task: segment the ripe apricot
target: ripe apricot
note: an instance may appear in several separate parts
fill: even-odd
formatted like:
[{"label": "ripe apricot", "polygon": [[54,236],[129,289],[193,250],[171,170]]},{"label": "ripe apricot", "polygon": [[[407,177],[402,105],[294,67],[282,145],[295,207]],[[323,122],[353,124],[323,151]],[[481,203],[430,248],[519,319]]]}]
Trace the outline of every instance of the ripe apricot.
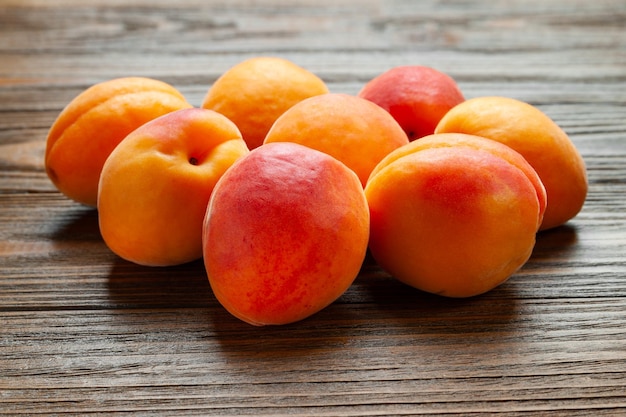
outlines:
[{"label": "ripe apricot", "polygon": [[236,126],[224,116],[209,110],[192,108],[175,111],[148,122],[131,133],[116,147],[104,164],[99,185],[98,204],[100,231],[105,242],[113,252],[125,259],[139,264],[151,266],[164,266],[180,264],[202,257],[202,225],[209,198],[217,181],[236,160],[249,152]]},{"label": "ripe apricot", "polygon": [[408,143],[408,139],[401,128],[389,113],[373,103],[355,96],[330,93],[309,98],[297,103],[278,118],[268,133],[264,143],[279,142],[295,142],[329,154],[344,163],[356,173],[364,186],[372,170],[388,153]]},{"label": "ripe apricot", "polygon": [[357,95],[377,104],[389,112],[405,131],[410,141],[432,134],[437,124],[447,111],[456,105],[464,101],[464,97],[455,80],[448,75],[433,68],[417,65],[408,65],[395,67],[379,75],[368,82]]},{"label": "ripe apricot", "polygon": [[547,191],[548,205],[540,230],[553,228],[563,224],[577,215],[582,208],[587,195],[588,183],[585,162],[573,143],[563,129],[539,109],[529,104],[512,98],[502,97],[478,97],[466,101],[451,109],[442,119],[436,129],[436,133],[456,132],[482,136],[505,144],[522,154],[538,174]]},{"label": "ripe apricot", "polygon": [[92,86],[73,99],[60,113],[48,133],[45,155],[45,166],[47,174],[59,191],[71,199],[89,206],[96,206],[98,183],[103,164],[111,152],[123,138],[136,128],[153,119],[167,113],[177,110],[191,107],[180,92],[167,83],[152,79],[140,77],[126,77],[106,81]]},{"label": "ripe apricot", "polygon": [[221,75],[209,89],[202,103],[203,108],[212,109],[225,115],[238,126],[250,150],[261,145],[272,124],[281,114],[293,105],[306,98],[328,92],[327,86],[318,76],[288,60],[276,57],[256,57],[244,61],[234,66]]},{"label": "ripe apricot", "polygon": [[545,191],[536,173],[521,155],[505,145],[481,137],[459,134],[434,134],[413,142],[389,154],[372,173],[365,189],[371,217],[370,251],[379,265],[400,281],[421,290],[450,297],[468,297],[484,293],[504,282],[528,260],[534,247],[536,234],[546,205]]},{"label": "ripe apricot", "polygon": [[207,209],[203,230],[204,260],[209,281],[217,300],[234,316],[252,325],[285,324],[301,320],[319,311],[333,302],[350,286],[358,274],[366,253],[369,229],[369,212],[362,187],[355,173],[338,160],[322,152],[294,143],[283,142],[266,144],[253,150],[230,168],[218,182]]}]

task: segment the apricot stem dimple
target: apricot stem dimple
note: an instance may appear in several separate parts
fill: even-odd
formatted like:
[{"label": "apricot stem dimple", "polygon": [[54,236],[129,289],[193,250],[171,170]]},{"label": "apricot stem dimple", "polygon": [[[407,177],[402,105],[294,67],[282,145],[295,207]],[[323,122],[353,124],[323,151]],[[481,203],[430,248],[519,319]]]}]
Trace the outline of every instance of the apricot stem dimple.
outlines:
[{"label": "apricot stem dimple", "polygon": [[193,157],[191,157],[190,156],[189,161],[190,164],[195,166],[198,165],[199,162],[197,158]]}]

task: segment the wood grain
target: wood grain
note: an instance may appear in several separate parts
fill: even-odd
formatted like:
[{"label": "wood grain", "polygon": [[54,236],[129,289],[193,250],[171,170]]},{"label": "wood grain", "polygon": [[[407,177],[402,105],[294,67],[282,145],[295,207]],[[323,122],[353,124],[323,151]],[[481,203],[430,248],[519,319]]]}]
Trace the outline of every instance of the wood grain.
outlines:
[{"label": "wood grain", "polygon": [[[314,415],[318,416],[483,415],[626,416],[626,55],[626,4],[620,0],[445,1],[376,0],[166,1],[0,0],[0,415]],[[583,212],[565,226],[539,234],[531,260],[504,285],[480,297],[464,300],[443,299],[402,286],[368,258],[353,286],[333,305],[303,322],[281,327],[254,328],[230,316],[213,298],[201,261],[170,268],[145,268],[120,260],[107,249],[99,234],[96,211],[71,202],[57,192],[44,173],[43,158],[47,130],[63,107],[87,86],[114,77],[137,75],[158,78],[178,87],[194,105],[199,105],[208,87],[224,70],[246,58],[259,55],[282,55],[320,75],[334,92],[356,93],[368,79],[393,66],[409,64],[431,65],[455,77],[467,96],[506,95],[536,104],[566,130],[587,162],[590,190]]]}]

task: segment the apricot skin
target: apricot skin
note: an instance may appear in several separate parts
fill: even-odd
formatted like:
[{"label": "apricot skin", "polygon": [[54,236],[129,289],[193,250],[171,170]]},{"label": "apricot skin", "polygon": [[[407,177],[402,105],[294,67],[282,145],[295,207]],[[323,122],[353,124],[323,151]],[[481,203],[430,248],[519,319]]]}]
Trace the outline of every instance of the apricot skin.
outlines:
[{"label": "apricot skin", "polygon": [[427,135],[418,141],[414,141],[391,153],[380,162],[371,173],[372,178],[381,170],[395,161],[403,157],[426,149],[439,148],[459,147],[487,151],[502,158],[523,172],[536,190],[539,207],[538,222],[537,227],[539,228],[547,208],[547,194],[544,186],[536,171],[530,165],[523,156],[509,147],[497,142],[473,135],[449,133]]},{"label": "apricot skin", "polygon": [[588,183],[585,162],[565,131],[544,113],[534,106],[512,98],[497,97],[477,97],[466,101],[454,107],[440,120],[435,133],[463,133],[481,136],[505,144],[520,153],[536,171],[545,187],[548,198],[548,205],[540,230],[546,230],[562,225],[577,215],[584,205],[588,189]]},{"label": "apricot skin", "polygon": [[456,82],[452,77],[433,68],[416,65],[408,65],[395,67],[377,76],[368,82],[357,95],[375,103],[390,113],[403,129],[410,141],[432,134],[441,118],[454,106],[464,101],[464,97]]},{"label": "apricot skin", "polygon": [[294,105],[278,118],[266,136],[264,143],[283,141],[292,141],[329,154],[344,163],[356,173],[364,186],[372,170],[388,153],[408,143],[408,139],[401,128],[391,115],[372,102],[358,97],[345,94],[329,93],[308,98]]},{"label": "apricot skin", "polygon": [[217,111],[225,115],[238,126],[249,148],[253,149],[261,145],[268,131],[276,119],[289,108],[303,99],[320,94],[328,93],[328,88],[322,79],[309,71],[284,58],[269,56],[259,56],[248,59],[237,64],[222,74],[208,90],[203,100],[201,107]]},{"label": "apricot skin", "polygon": [[[415,152],[396,151],[402,156],[396,157],[393,152],[372,175],[365,189],[371,217],[370,251],[379,265],[400,281],[421,290],[449,297],[469,297],[484,293],[504,282],[528,260],[534,247],[536,234],[545,204],[545,190],[538,188],[522,169],[492,150],[458,144],[450,146],[436,143],[447,139],[433,135],[412,143]],[[416,144],[423,140],[432,144],[418,148]],[[503,153],[514,151],[498,143]],[[490,141],[482,138],[463,138],[472,141]]]},{"label": "apricot skin", "polygon": [[223,174],[236,160],[249,152],[236,126],[225,117],[213,111],[200,109],[185,109],[170,113],[147,123],[130,134],[111,154],[103,168],[99,186],[98,203],[100,231],[105,242],[114,253],[123,258],[138,264],[150,266],[166,266],[180,264],[202,258],[202,225],[207,205],[214,186]]},{"label": "apricot skin", "polygon": [[48,134],[45,155],[45,165],[48,176],[58,190],[68,197],[82,204],[95,207],[97,203],[97,191],[100,174],[105,161],[116,145],[132,131],[150,120],[173,111],[191,107],[180,92],[168,84],[157,80],[139,77],[125,77],[102,82],[88,88],[71,101],[58,116]]},{"label": "apricot skin", "polygon": [[203,232],[204,261],[210,284],[217,299],[231,314],[252,325],[280,325],[302,320],[328,306],[347,290],[357,276],[366,253],[369,230],[369,213],[361,184],[354,172],[335,159],[323,153],[298,144],[284,142],[267,144],[252,150],[250,154],[236,163],[218,182],[207,209]]}]

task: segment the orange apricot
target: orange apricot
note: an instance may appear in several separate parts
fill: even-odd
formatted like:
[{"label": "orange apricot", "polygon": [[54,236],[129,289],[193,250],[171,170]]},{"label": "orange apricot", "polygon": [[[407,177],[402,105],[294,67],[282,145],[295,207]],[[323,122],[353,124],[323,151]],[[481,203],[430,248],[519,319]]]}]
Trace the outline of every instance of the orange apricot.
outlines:
[{"label": "orange apricot", "polygon": [[223,114],[233,121],[239,128],[249,148],[253,149],[261,145],[272,124],[286,110],[303,99],[328,92],[327,86],[318,76],[288,60],[276,57],[256,57],[244,61],[234,66],[221,75],[209,89],[202,103],[203,108],[211,109]]},{"label": "orange apricot", "polygon": [[401,128],[389,113],[373,103],[355,96],[330,93],[309,98],[297,103],[278,118],[268,133],[263,143],[280,142],[292,142],[307,146],[329,154],[344,163],[356,173],[364,186],[372,170],[388,153],[408,143],[408,139]]},{"label": "orange apricot", "polygon": [[103,239],[110,249],[120,257],[138,264],[152,266],[166,266],[180,264],[202,258],[202,225],[209,198],[217,181],[236,160],[249,152],[236,126],[224,116],[213,111],[196,108],[190,108],[169,113],[145,124],[129,134],[112,152],[103,167],[98,193],[99,226]]},{"label": "orange apricot", "polygon": [[464,101],[464,97],[455,80],[448,75],[433,68],[417,65],[408,65],[395,67],[379,75],[368,82],[357,95],[377,104],[390,113],[406,133],[410,141],[432,134],[439,120],[454,106]]},{"label": "orange apricot", "polygon": [[252,325],[285,324],[304,319],[328,306],[347,290],[358,274],[366,253],[369,230],[369,213],[362,186],[355,173],[338,160],[322,152],[295,143],[284,142],[266,144],[253,150],[231,167],[217,183],[207,209],[203,231],[204,262],[211,287],[218,301],[234,316]]},{"label": "orange apricot", "polygon": [[548,199],[548,205],[540,230],[553,228],[565,223],[577,215],[584,204],[588,189],[588,183],[585,162],[573,143],[563,129],[544,113],[532,105],[512,98],[502,97],[478,97],[466,101],[451,109],[442,119],[436,129],[437,133],[456,132],[482,136],[502,143],[521,153],[536,171],[545,187]]},{"label": "orange apricot", "polygon": [[68,197],[80,203],[90,206],[96,206],[98,184],[103,164],[114,148],[131,132],[148,121],[172,111],[191,107],[180,92],[167,83],[152,79],[140,77],[126,77],[107,81],[91,86],[72,100],[60,113],[48,133],[45,155],[45,166],[47,174],[58,190]]},{"label": "orange apricot", "polygon": [[400,281],[421,290],[449,297],[470,297],[489,291],[504,282],[526,263],[533,250],[537,233],[546,205],[546,194],[537,174],[521,155],[505,145],[476,136],[459,134],[434,134],[415,141],[389,154],[372,173],[365,189],[371,217],[370,249],[373,257],[380,266]]}]

